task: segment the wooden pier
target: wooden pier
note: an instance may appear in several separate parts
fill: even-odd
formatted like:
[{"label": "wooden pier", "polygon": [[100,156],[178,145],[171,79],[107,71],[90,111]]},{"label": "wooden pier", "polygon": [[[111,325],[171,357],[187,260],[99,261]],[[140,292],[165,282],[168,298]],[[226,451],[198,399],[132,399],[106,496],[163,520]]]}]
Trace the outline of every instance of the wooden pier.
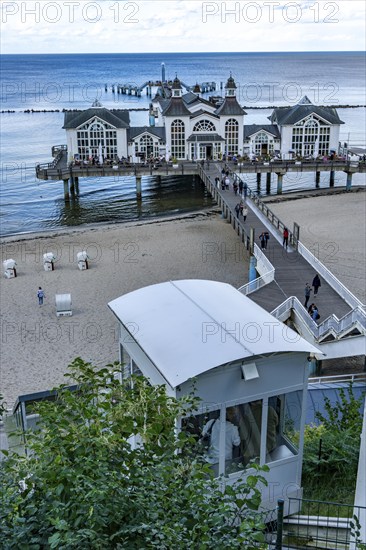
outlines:
[{"label": "wooden pier", "polygon": [[[137,196],[141,195],[141,187],[138,183],[138,179],[144,176],[199,175],[203,161],[198,162],[186,160],[174,164],[167,161],[143,163],[131,163],[126,160],[114,163],[94,164],[84,161],[77,163],[67,163],[67,148],[65,144],[52,147],[52,155],[55,159],[50,163],[36,165],[36,175],[37,179],[60,181],[64,181],[65,198],[68,198],[69,192],[73,193],[75,188],[79,183],[79,178],[100,177],[116,177],[133,176],[137,178]],[[226,163],[229,169],[240,174],[257,174],[257,184],[260,188],[262,174],[266,174],[266,187],[268,194],[270,190],[272,174],[277,177],[277,194],[281,194],[283,189],[283,176],[287,173],[313,172],[315,176],[315,187],[319,186],[321,172],[329,172],[329,187],[334,186],[335,172],[343,171],[346,175],[345,187],[348,191],[351,187],[353,173],[366,173],[366,162],[342,161],[338,160],[323,162],[307,160],[299,161],[292,160],[280,161],[270,162],[248,162],[238,163],[230,162]],[[216,170],[223,165],[221,161],[205,161],[204,166],[209,166],[211,170]]]}]

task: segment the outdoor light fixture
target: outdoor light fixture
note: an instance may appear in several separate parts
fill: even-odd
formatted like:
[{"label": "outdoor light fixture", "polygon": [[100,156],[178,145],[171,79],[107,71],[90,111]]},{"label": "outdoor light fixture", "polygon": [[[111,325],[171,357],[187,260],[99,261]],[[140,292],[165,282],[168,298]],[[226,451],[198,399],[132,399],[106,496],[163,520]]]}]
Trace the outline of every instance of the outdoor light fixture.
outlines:
[{"label": "outdoor light fixture", "polygon": [[254,379],[259,378],[259,374],[255,362],[250,362],[252,363],[244,363],[241,365],[242,375],[242,379],[243,377],[245,381],[248,381]]}]

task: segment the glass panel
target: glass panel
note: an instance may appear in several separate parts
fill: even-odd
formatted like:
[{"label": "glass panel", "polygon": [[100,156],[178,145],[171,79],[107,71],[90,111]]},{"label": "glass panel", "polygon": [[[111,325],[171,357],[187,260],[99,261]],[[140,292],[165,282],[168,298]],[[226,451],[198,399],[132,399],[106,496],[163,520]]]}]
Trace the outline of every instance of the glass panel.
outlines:
[{"label": "glass panel", "polygon": [[244,466],[246,466],[252,459],[259,464],[260,452],[262,416],[262,400],[257,400],[252,402],[240,405],[235,408],[237,412],[237,421],[239,428],[240,439],[241,439],[239,456]]},{"label": "glass panel", "polygon": [[268,405],[267,424],[267,447],[266,462],[287,458],[298,454],[298,448],[300,429],[302,406],[302,391],[297,391],[275,397],[269,399]]},{"label": "glass panel", "polygon": [[121,347],[121,351],[122,375],[122,379],[125,380],[129,378],[131,374],[131,358],[126,349],[122,346]]},{"label": "glass panel", "polygon": [[196,445],[194,448],[194,454],[201,456],[211,465],[216,476],[219,472],[219,451],[220,429],[220,410],[218,409],[212,411],[182,419],[182,430],[193,436],[196,441]]},{"label": "glass panel", "polygon": [[225,436],[225,474],[228,475],[244,468],[243,456],[241,450],[241,438],[239,432],[239,428],[240,410],[243,405],[226,408]]}]

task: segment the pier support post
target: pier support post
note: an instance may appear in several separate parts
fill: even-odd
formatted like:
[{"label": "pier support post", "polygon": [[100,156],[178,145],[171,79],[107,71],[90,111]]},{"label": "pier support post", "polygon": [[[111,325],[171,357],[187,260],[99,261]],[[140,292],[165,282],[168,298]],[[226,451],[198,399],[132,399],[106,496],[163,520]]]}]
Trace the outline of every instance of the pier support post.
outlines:
[{"label": "pier support post", "polygon": [[72,177],[70,177],[70,192],[73,197],[75,196],[75,191],[74,178]]},{"label": "pier support post", "polygon": [[259,196],[261,192],[261,173],[259,173],[261,172],[257,173],[257,192]]},{"label": "pier support post", "polygon": [[320,171],[316,171],[315,178],[315,183],[317,188],[319,187],[320,181]]},{"label": "pier support post", "polygon": [[283,174],[281,173],[277,173],[277,194],[282,194],[283,176]]},{"label": "pier support post", "polygon": [[270,194],[271,182],[271,173],[269,172],[267,172],[266,177],[266,194]]},{"label": "pier support post", "polygon": [[330,182],[329,180],[330,187],[333,187],[334,185],[335,174],[334,170],[331,170],[330,173]]},{"label": "pier support post", "polygon": [[79,195],[79,179],[78,177],[74,177],[75,191],[76,194]]},{"label": "pier support post", "polygon": [[140,200],[142,199],[141,182],[141,176],[136,176],[136,195],[138,200]]},{"label": "pier support post", "polygon": [[63,181],[64,185],[64,196],[65,200],[69,200],[70,196],[69,194],[69,190],[68,179],[64,179]]},{"label": "pier support post", "polygon": [[346,189],[348,192],[351,188],[352,182],[352,172],[347,172]]}]

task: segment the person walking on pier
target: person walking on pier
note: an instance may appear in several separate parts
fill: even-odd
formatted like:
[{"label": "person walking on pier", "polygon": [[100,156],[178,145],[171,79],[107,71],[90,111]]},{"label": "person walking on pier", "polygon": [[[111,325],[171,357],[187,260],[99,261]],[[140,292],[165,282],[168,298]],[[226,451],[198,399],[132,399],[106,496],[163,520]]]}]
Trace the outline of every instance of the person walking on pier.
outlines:
[{"label": "person walking on pier", "polygon": [[268,231],[266,231],[264,232],[265,242],[265,249],[267,249],[268,245],[268,241],[270,240],[270,236]]},{"label": "person walking on pier", "polygon": [[239,218],[240,209],[240,205],[238,202],[235,207],[235,210],[237,218]]},{"label": "person walking on pier", "polygon": [[311,291],[311,287],[310,287],[309,283],[306,283],[305,290],[304,289],[305,298],[304,307],[307,308],[308,302],[310,298]]},{"label": "person walking on pier", "polygon": [[266,248],[266,239],[265,232],[262,232],[259,237],[261,245],[261,248],[263,252]]},{"label": "person walking on pier", "polygon": [[239,180],[239,194],[242,195],[243,189],[243,181],[241,180]]},{"label": "person walking on pier", "polygon": [[287,251],[288,245],[289,232],[287,228],[288,227],[284,227],[283,234],[283,247],[287,248],[286,249]]},{"label": "person walking on pier", "polygon": [[244,222],[246,222],[246,220],[248,213],[248,209],[246,205],[244,204],[242,211],[243,219]]},{"label": "person walking on pier", "polygon": [[318,294],[319,286],[320,288],[321,284],[320,278],[318,274],[316,274],[312,282],[312,286],[314,289],[314,296]]}]

